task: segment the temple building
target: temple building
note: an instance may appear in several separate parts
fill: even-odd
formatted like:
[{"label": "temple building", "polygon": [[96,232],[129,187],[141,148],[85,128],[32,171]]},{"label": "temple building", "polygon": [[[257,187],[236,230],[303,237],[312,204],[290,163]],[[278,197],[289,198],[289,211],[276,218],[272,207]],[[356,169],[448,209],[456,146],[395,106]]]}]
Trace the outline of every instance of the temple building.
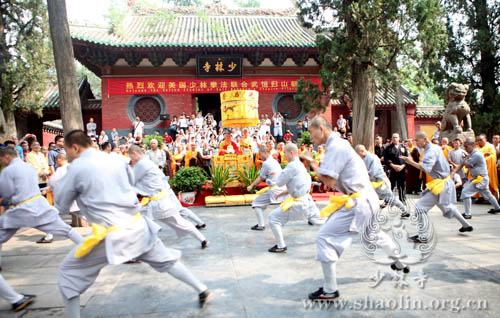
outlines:
[{"label": "temple building", "polygon": [[[99,129],[109,131],[115,127],[122,136],[132,131],[132,122],[138,115],[145,124],[146,133],[166,129],[174,115],[191,114],[198,110],[204,114],[213,113],[216,120],[221,119],[219,92],[237,89],[251,89],[259,91],[259,115],[266,114],[271,117],[274,112],[281,112],[286,115],[285,127],[293,130],[298,122],[306,117],[300,105],[295,103],[293,97],[299,79],[304,78],[319,83],[315,32],[302,26],[294,10],[228,9],[219,4],[199,11],[192,8],[173,8],[167,12],[131,6],[124,20],[113,29],[71,24],[70,29],[76,59],[102,79],[102,101],[90,99],[94,109],[83,109],[85,124],[91,110]],[[376,104],[376,131],[386,136],[391,133],[391,122],[395,121],[394,93],[390,90],[378,89]],[[418,129],[419,113],[416,96],[404,90],[404,98],[410,137]],[[349,101],[331,101],[323,115],[334,124],[340,114],[348,115]],[[423,122],[433,123],[436,119],[432,117]]]}]

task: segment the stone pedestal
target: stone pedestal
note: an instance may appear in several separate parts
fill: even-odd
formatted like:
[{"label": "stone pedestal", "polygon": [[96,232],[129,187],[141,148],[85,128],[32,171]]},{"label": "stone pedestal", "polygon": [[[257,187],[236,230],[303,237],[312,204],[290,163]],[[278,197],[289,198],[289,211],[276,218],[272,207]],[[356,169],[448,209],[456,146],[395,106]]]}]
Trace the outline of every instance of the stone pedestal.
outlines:
[{"label": "stone pedestal", "polygon": [[470,130],[471,131],[466,131],[459,133],[455,131],[451,130],[446,130],[448,131],[441,131],[440,134],[440,141],[441,139],[447,137],[451,145],[455,139],[458,138],[463,142],[468,138],[475,138],[475,136],[474,131]]}]

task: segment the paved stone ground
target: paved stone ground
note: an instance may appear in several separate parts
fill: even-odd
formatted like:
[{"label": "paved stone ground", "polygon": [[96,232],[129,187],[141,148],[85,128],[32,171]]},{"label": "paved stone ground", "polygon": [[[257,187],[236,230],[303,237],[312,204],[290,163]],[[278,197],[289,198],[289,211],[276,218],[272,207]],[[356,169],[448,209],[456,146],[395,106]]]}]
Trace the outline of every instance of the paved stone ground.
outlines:
[{"label": "paved stone ground", "polygon": [[[343,256],[337,266],[339,289],[343,300],[328,308],[305,308],[303,300],[322,283],[321,265],[314,260],[315,252],[314,240],[318,227],[307,225],[305,221],[289,224],[283,229],[289,250],[288,254],[271,254],[266,250],[275,244],[271,231],[257,232],[248,229],[257,222],[250,207],[224,208],[193,208],[205,220],[208,226],[204,232],[210,242],[210,247],[202,251],[194,239],[188,238],[178,241],[170,228],[164,228],[160,237],[169,246],[183,250],[184,263],[211,288],[214,296],[204,308],[199,309],[196,293],[167,274],[157,273],[145,264],[109,266],[103,269],[95,284],[81,297],[82,317],[338,317],[428,317],[433,314],[442,317],[498,317],[500,306],[500,215],[487,215],[488,205],[473,205],[474,215],[472,221],[475,231],[464,235],[457,232],[459,225],[455,220],[444,219],[436,208],[429,213],[438,235],[438,244],[427,262],[412,267],[412,272],[404,278],[410,287],[397,289],[390,276],[394,274],[388,267],[372,263],[366,256],[357,238]],[[36,302],[26,310],[19,313],[11,313],[9,304],[0,298],[0,317],[64,317],[63,302],[57,287],[57,266],[72,246],[70,240],[57,240],[51,244],[34,244],[42,233],[32,229],[24,229],[3,246],[3,276],[17,291],[38,294]],[[437,310],[408,310],[410,304],[420,302],[429,308],[442,308]],[[369,286],[375,283],[371,278],[379,271],[386,276],[375,289]],[[420,288],[416,280],[422,271],[427,277],[424,289]],[[487,310],[472,310],[483,305],[487,301]],[[391,306],[398,306],[403,301],[402,309],[390,310]],[[87,234],[89,229],[81,229],[82,234]],[[455,314],[450,308],[461,312]],[[457,204],[462,212],[463,205]],[[382,302],[386,309],[381,308]]]}]

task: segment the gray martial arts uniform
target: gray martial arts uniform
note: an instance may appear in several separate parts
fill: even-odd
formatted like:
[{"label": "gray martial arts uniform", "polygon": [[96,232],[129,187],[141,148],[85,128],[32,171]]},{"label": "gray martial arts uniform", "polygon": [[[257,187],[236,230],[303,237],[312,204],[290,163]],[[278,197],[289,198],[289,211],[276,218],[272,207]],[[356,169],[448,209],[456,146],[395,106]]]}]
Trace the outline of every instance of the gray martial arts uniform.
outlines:
[{"label": "gray martial arts uniform", "polygon": [[[436,204],[441,211],[444,217],[449,218],[456,218],[465,228],[471,225],[466,222],[453,204],[456,202],[456,191],[454,181],[450,178],[445,182],[443,191],[437,195],[436,195],[427,188],[421,195],[421,197],[417,202],[415,208],[417,214],[419,225],[419,238],[425,239],[427,227],[425,224],[425,218],[421,215],[428,212]],[[440,146],[429,143],[428,142],[424,149],[424,154],[419,164],[426,174],[430,175],[434,179],[444,179],[450,176],[450,166],[442,151]]]},{"label": "gray martial arts uniform", "polygon": [[154,162],[144,157],[133,166],[133,168],[136,192],[144,197],[152,197],[163,190],[168,193],[165,198],[158,200],[150,200],[148,204],[141,209],[142,214],[152,219],[161,221],[175,230],[178,237],[182,237],[187,235],[191,235],[201,241],[202,243],[206,238],[196,229],[194,225],[179,215],[179,203],[177,198],[171,196],[172,191],[163,173]]},{"label": "gray martial arts uniform", "polygon": [[391,184],[384,171],[379,158],[375,155],[367,151],[363,160],[365,164],[368,171],[369,177],[371,182],[378,182],[384,180],[385,184],[375,189],[375,191],[380,199],[384,200],[384,201],[392,206],[398,207],[404,213],[408,212],[405,206],[401,201],[394,196],[391,190]]},{"label": "gray martial arts uniform", "polygon": [[268,222],[271,226],[279,247],[282,248],[286,246],[281,232],[281,227],[289,221],[308,219],[312,224],[321,224],[325,222],[319,217],[319,211],[310,194],[311,184],[311,177],[298,157],[295,157],[286,167],[281,173],[276,181],[276,185],[279,187],[286,185],[289,195],[294,198],[303,198],[299,201],[296,201],[293,206],[284,212],[281,206],[272,211],[268,217]]},{"label": "gray martial arts uniform", "polygon": [[[337,290],[336,277],[336,263],[344,250],[350,246],[353,238],[357,233],[366,232],[366,227],[370,221],[374,223],[377,219],[371,216],[379,210],[378,197],[371,184],[366,167],[360,156],[356,154],[350,143],[332,132],[326,142],[324,158],[321,162],[318,173],[335,179],[335,188],[346,195],[352,195],[359,192],[359,197],[353,198],[354,206],[348,209],[345,205],[329,216],[317,235],[316,240],[317,253],[316,258],[322,265],[324,276],[324,282],[323,289],[325,293],[331,293]],[[380,230],[376,233],[369,233],[375,244],[379,246],[389,257],[396,257],[397,246],[386,233]]]},{"label": "gray martial arts uniform", "polygon": [[265,227],[263,212],[270,204],[274,204],[282,202],[288,195],[277,197],[277,195],[287,189],[283,186],[279,187],[275,185],[278,178],[282,171],[280,164],[270,155],[269,155],[263,163],[259,172],[259,176],[264,179],[268,186],[272,187],[265,192],[260,194],[254,199],[252,203],[252,207],[257,217],[257,226],[261,227]]},{"label": "gray martial arts uniform", "polygon": [[7,167],[3,169],[0,175],[0,196],[13,204],[21,204],[7,210],[4,214],[0,216],[0,244],[5,242],[11,238],[17,231],[20,227],[27,227],[36,228],[44,232],[67,237],[78,244],[83,240],[82,236],[61,219],[57,210],[48,203],[46,199],[42,196],[29,202],[20,203],[42,194],[38,185],[38,176],[34,167],[24,162],[18,158],[14,158]]},{"label": "gray martial arts uniform", "polygon": [[263,162],[259,172],[259,176],[264,179],[267,185],[271,187],[276,186],[263,193],[259,195],[253,200],[252,204],[252,208],[257,208],[266,209],[268,205],[273,204],[281,203],[287,196],[282,196],[276,199],[276,196],[287,189],[283,186],[279,187],[275,185],[278,178],[282,171],[280,164],[270,155],[265,159],[267,160]]},{"label": "gray martial arts uniform", "polygon": [[[471,153],[468,157],[464,164],[470,165],[469,171],[471,175],[472,179],[468,180],[463,186],[461,197],[464,203],[465,215],[471,215],[471,199],[476,193],[480,193],[483,198],[487,200],[492,204],[495,209],[500,209],[500,206],[495,198],[492,194],[489,189],[489,179],[486,161],[483,154],[476,148]],[[482,180],[478,183],[471,183],[477,176],[481,176]]]},{"label": "gray martial arts uniform", "polygon": [[[454,149],[453,149],[448,152],[448,157],[447,159],[451,162],[457,165],[459,165],[463,164],[466,156],[467,156],[467,152],[460,148],[456,150]],[[458,173],[458,174],[463,181],[467,178],[463,169],[461,169]]]},{"label": "gray martial arts uniform", "polygon": [[[318,233],[316,241],[317,247],[317,254],[316,259],[322,262],[336,262],[346,248],[350,245],[353,236],[357,233],[362,232],[371,215],[379,210],[378,196],[371,185],[370,180],[365,164],[352,148],[349,142],[332,133],[327,140],[324,159],[321,162],[318,173],[336,179],[335,188],[344,194],[349,195],[359,192],[360,196],[354,199],[355,205],[349,209],[344,206],[329,216],[327,220]],[[386,245],[392,242],[383,231],[376,243],[385,249]]]},{"label": "gray martial arts uniform", "polygon": [[180,251],[168,248],[158,239],[157,234],[161,227],[148,218],[141,217],[136,221],[132,221],[132,216],[139,212],[141,208],[136,195],[132,170],[124,161],[91,148],[82,153],[69,167],[65,178],[59,182],[54,190],[55,206],[61,211],[68,211],[75,199],[80,208],[80,212],[91,223],[95,223],[105,227],[118,226],[118,230],[111,232],[88,254],[80,258],[74,256],[77,247],[71,250],[60,265],[59,272],[59,287],[65,299],[69,300],[80,295],[93,284],[100,270],[108,264],[120,264],[135,258],[146,262],[159,272],[167,271],[176,264],[181,255]]}]

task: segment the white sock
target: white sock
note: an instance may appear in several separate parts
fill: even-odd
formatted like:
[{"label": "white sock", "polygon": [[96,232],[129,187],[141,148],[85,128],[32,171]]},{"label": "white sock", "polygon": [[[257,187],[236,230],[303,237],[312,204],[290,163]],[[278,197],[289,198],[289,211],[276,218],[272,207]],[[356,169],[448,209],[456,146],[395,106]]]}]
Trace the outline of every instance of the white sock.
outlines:
[{"label": "white sock", "polygon": [[322,267],[324,276],[324,280],[323,291],[325,293],[332,293],[336,291],[337,291],[336,270],[336,262],[321,262]]},{"label": "white sock", "polygon": [[66,318],[80,318],[80,297],[78,296],[74,297],[70,299],[67,299],[63,296],[64,301],[66,305]]},{"label": "white sock", "polygon": [[255,207],[254,210],[256,214],[258,221],[258,225],[262,227],[266,225],[265,224],[263,214],[263,210],[261,208]]},{"label": "white sock", "polygon": [[83,236],[76,231],[75,229],[71,229],[71,230],[68,234],[68,238],[73,241],[77,245],[83,242],[84,240]]},{"label": "white sock", "polygon": [[49,233],[47,233],[44,238],[46,240],[52,240],[53,238],[53,234]]},{"label": "white sock", "polygon": [[167,272],[177,279],[189,285],[195,289],[199,293],[207,290],[207,286],[202,283],[191,273],[187,267],[178,260]]},{"label": "white sock", "polygon": [[286,245],[283,236],[281,226],[278,224],[270,223],[270,226],[276,240],[278,248],[282,248],[286,247]]},{"label": "white sock", "polygon": [[377,238],[376,246],[377,245],[382,248],[382,249],[388,256],[392,257],[396,257],[397,255],[397,246],[396,244],[391,238],[388,234],[381,230],[377,233],[378,240]]},{"label": "white sock", "polygon": [[467,215],[471,215],[471,208],[472,200],[469,196],[469,198],[465,198],[463,199],[464,207],[464,214]]},{"label": "white sock", "polygon": [[471,224],[467,222],[464,218],[460,213],[458,210],[454,209],[454,212],[453,217],[457,219],[461,224],[463,227],[467,227],[471,226]]},{"label": "white sock", "polygon": [[198,225],[203,225],[204,223],[196,214],[189,209],[183,207],[181,215],[186,217],[187,218],[192,220]]},{"label": "white sock", "polygon": [[1,274],[0,277],[0,296],[10,303],[13,304],[19,301],[24,297],[20,294],[15,291],[5,280]]}]

